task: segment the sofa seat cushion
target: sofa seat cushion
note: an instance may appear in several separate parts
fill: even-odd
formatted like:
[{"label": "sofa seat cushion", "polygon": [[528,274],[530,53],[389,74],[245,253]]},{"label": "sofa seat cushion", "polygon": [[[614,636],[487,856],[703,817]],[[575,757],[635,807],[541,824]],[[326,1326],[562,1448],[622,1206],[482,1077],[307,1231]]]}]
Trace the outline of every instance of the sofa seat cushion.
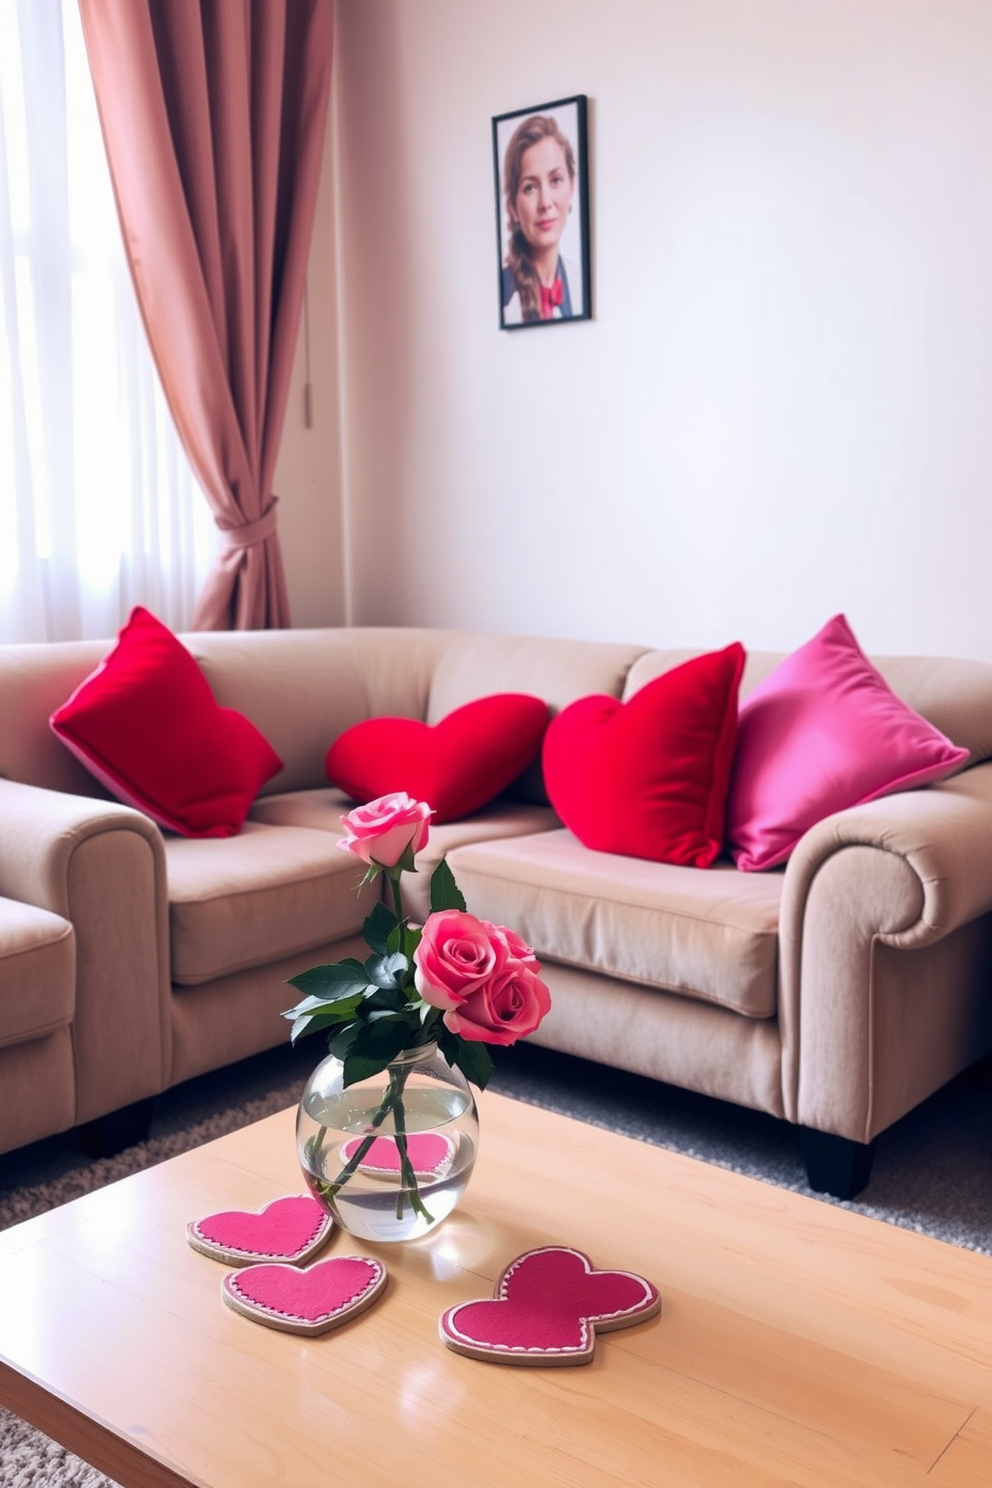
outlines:
[{"label": "sofa seat cushion", "polygon": [[778,922],[783,874],[745,875],[722,862],[707,871],[587,850],[569,831],[557,830],[528,837],[464,846],[449,853],[449,863],[473,913],[513,928],[534,947],[539,957],[727,1007],[751,1018],[769,1018],[776,1012]]},{"label": "sofa seat cushion", "polygon": [[[303,827],[344,836],[344,830],[341,825],[341,817],[354,807],[354,803],[342,790],[332,787],[325,787],[279,793],[261,797],[255,801],[249,812],[249,821],[269,825]],[[356,865],[357,859],[352,858],[352,867]]]},{"label": "sofa seat cushion", "polygon": [[379,892],[372,885],[358,892],[362,864],[337,848],[328,833],[295,826],[275,826],[248,822],[239,836],[225,839],[166,839],[172,981],[192,986],[240,970],[261,965],[359,931]]},{"label": "sofa seat cushion", "polygon": [[71,1022],[75,1003],[75,938],[72,925],[60,916],[24,903],[0,897],[0,1048],[46,1036]]},{"label": "sofa seat cushion", "polygon": [[[560,829],[560,820],[550,807],[520,802],[505,803],[501,802],[460,821],[431,827],[427,846],[415,857],[417,875],[404,877],[403,886],[404,907],[411,918],[417,921],[425,920],[430,911],[429,891],[431,874],[441,861],[459,848],[470,844],[518,838]],[[475,906],[469,901],[467,908],[475,913]]]},{"label": "sofa seat cushion", "polygon": [[[405,876],[403,882],[403,906],[411,919],[423,921],[429,912],[429,877],[443,857],[456,848],[474,842],[522,836],[560,828],[560,821],[550,807],[518,802],[499,802],[459,821],[440,825],[431,824],[428,843],[416,859],[417,874]],[[339,818],[355,804],[338,789],[326,788],[291,792],[262,798],[252,808],[251,821],[315,828],[343,836]],[[357,872],[362,866],[351,856],[352,869]]]}]

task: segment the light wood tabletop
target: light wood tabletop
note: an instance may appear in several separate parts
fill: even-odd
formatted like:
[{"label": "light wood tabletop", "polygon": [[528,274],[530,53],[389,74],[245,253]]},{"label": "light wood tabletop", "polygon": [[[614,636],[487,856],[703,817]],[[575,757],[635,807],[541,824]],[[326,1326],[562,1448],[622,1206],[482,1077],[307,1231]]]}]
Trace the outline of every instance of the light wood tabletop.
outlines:
[{"label": "light wood tabletop", "polygon": [[[0,1233],[0,1402],[129,1488],[379,1487],[628,1488],[632,1485],[863,1488],[904,1485],[975,1488],[992,1480],[992,1259],[491,1094],[484,1094],[479,1162],[459,1210],[433,1234],[413,1244],[374,1247],[337,1232],[324,1254],[376,1254],[390,1271],[385,1293],[367,1312],[326,1335],[309,1339],[265,1328],[222,1305],[219,1283],[230,1268],[194,1252],[185,1241],[186,1221],[225,1208],[256,1209],[283,1193],[302,1192],[289,1110]],[[523,1250],[552,1242],[576,1247],[600,1266],[638,1271],[661,1289],[662,1311],[655,1319],[598,1338],[594,1362],[575,1368],[518,1368],[479,1362],[448,1351],[438,1339],[438,1317],[455,1302],[489,1296],[501,1268]]]}]

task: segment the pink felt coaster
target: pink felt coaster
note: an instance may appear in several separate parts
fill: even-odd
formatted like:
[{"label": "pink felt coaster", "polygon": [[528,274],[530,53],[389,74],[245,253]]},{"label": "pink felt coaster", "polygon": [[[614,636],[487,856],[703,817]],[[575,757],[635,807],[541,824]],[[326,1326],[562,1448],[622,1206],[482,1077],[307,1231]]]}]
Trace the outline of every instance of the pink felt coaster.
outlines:
[{"label": "pink felt coaster", "polygon": [[[407,1155],[417,1178],[441,1178],[449,1171],[454,1155],[454,1145],[448,1137],[434,1133],[415,1133],[407,1137]],[[360,1171],[369,1175],[387,1178],[399,1176],[400,1170],[400,1155],[395,1139],[391,1136],[376,1137],[358,1166]],[[351,1160],[365,1139],[357,1136],[342,1145],[341,1154],[345,1163]]]},{"label": "pink felt coaster", "polygon": [[200,1253],[236,1266],[266,1261],[284,1261],[300,1264],[315,1255],[325,1243],[333,1226],[333,1220],[311,1196],[293,1195],[275,1199],[258,1211],[226,1211],[206,1216],[187,1224],[187,1242]]},{"label": "pink felt coaster", "polygon": [[494,1298],[460,1303],[443,1314],[439,1326],[441,1339],[449,1348],[477,1359],[520,1365],[576,1365],[592,1361],[597,1333],[634,1325],[658,1313],[662,1302],[655,1286],[633,1272],[595,1269],[586,1254],[567,1247],[544,1247],[523,1253],[508,1265],[496,1283]]},{"label": "pink felt coaster", "polygon": [[233,1309],[254,1321],[279,1330],[308,1335],[322,1333],[338,1326],[362,1312],[373,1303],[387,1283],[387,1271],[379,1261],[369,1257],[335,1256],[304,1268],[283,1264],[254,1265],[227,1275],[222,1282],[222,1299]]}]

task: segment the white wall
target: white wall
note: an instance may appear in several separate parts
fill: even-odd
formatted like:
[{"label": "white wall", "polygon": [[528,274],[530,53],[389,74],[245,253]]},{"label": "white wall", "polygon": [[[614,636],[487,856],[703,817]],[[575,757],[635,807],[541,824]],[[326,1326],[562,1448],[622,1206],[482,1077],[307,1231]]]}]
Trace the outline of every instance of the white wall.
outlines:
[{"label": "white wall", "polygon": [[[868,650],[992,655],[992,157],[992,4],[984,0],[398,0],[339,0],[334,155],[340,201],[344,490],[354,622],[428,623],[670,644],[791,647],[843,608]],[[580,92],[589,95],[594,321],[509,333],[498,330],[490,116]]]}]

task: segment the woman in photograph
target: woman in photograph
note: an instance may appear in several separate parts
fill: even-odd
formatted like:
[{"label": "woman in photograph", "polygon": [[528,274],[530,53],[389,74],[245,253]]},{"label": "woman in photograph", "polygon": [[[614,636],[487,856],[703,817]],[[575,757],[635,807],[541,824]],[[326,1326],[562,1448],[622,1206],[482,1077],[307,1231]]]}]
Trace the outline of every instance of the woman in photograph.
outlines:
[{"label": "woman in photograph", "polygon": [[559,244],[573,206],[577,167],[572,145],[552,117],[537,115],[525,119],[513,133],[506,150],[503,175],[508,227],[508,247],[502,275],[503,321],[509,325],[567,318],[583,314],[582,282],[580,265],[561,256]]}]

